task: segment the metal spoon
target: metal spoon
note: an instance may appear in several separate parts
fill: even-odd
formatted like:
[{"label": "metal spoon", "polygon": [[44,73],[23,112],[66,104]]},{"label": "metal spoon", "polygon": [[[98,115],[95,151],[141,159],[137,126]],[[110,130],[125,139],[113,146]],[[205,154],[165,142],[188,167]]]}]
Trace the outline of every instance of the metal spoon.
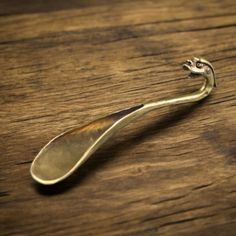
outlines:
[{"label": "metal spoon", "polygon": [[63,133],[54,138],[45,146],[42,149],[35,158],[32,163],[30,171],[33,178],[38,182],[45,185],[51,185],[61,181],[68,177],[77,169],[106,141],[117,131],[128,124],[135,119],[153,110],[165,106],[198,101],[209,95],[216,83],[215,73],[212,65],[204,59],[200,58],[193,58],[193,60],[187,60],[183,67],[190,71],[190,75],[194,75],[203,76],[205,79],[201,88],[195,92],[175,98],[165,99],[155,102],[143,105],[143,104],[126,109],[112,114],[103,118],[96,120],[89,124]]}]

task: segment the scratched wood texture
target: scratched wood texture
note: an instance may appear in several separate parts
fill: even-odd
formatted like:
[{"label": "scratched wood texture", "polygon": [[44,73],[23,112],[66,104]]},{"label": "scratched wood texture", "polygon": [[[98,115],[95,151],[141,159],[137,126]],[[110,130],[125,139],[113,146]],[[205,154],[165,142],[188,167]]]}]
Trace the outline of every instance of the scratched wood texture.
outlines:
[{"label": "scratched wood texture", "polygon": [[[0,131],[0,235],[113,235],[139,236],[148,235],[205,235],[235,235],[236,229],[236,48],[236,2],[232,0],[189,1],[185,0],[171,1],[167,0],[153,1],[134,0],[130,1],[88,0],[51,1],[3,0],[0,4]],[[33,158],[44,144],[56,135],[72,126],[81,125],[118,110],[142,103],[193,91],[201,85],[202,79],[186,79],[187,73],[181,69],[181,63],[193,56],[203,56],[214,64],[216,70],[218,86],[210,97],[199,103],[163,108],[153,112],[126,127],[103,147],[75,174],[63,183],[53,187],[43,187],[36,184],[31,178],[29,170]]]}]

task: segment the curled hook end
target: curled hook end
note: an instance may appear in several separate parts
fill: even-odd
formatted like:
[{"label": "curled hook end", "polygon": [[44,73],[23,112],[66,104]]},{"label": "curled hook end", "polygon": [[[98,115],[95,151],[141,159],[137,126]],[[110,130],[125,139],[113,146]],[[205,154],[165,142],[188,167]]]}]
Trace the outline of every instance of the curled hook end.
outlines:
[{"label": "curled hook end", "polygon": [[183,69],[190,71],[189,77],[191,78],[200,76],[209,77],[209,75],[212,75],[213,82],[213,86],[216,87],[216,81],[215,72],[213,67],[211,63],[208,61],[202,58],[193,57],[193,59],[189,60],[188,60],[182,65],[183,67]]}]

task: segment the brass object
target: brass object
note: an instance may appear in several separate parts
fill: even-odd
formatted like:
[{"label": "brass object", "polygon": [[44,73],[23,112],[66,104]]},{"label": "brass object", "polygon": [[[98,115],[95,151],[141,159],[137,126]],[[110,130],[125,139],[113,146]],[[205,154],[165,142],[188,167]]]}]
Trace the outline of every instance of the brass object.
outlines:
[{"label": "brass object", "polygon": [[199,101],[209,95],[216,84],[216,80],[213,67],[209,62],[204,59],[193,58],[193,60],[187,60],[183,66],[186,69],[190,71],[190,75],[204,76],[205,80],[201,88],[195,92],[177,97],[168,99],[164,99],[159,101],[146,104],[142,104],[134,107],[117,112],[103,118],[97,120],[89,124],[82,127],[67,131],[57,136],[48,143],[38,154],[32,163],[30,171],[33,178],[38,182],[45,185],[51,185],[61,181],[68,177],[86,161],[96,150],[116,132],[128,124],[135,119],[155,109],[165,106]]}]

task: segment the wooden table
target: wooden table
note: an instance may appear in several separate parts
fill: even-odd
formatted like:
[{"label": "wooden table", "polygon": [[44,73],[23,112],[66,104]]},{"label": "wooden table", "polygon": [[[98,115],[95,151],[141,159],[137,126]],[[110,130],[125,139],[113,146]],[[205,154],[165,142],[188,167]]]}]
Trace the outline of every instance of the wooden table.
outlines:
[{"label": "wooden table", "polygon": [[[166,235],[236,235],[236,52],[236,2],[232,0],[220,1],[215,0],[203,1],[178,0],[174,1],[108,0],[82,0],[54,1],[2,0],[0,4],[0,128],[1,153],[0,166],[0,235],[83,235],[135,236]],[[187,93],[199,88],[202,79],[191,80],[186,78],[186,72],[181,69],[181,63],[193,56],[202,56],[212,62],[216,69],[218,86],[210,97],[199,103],[162,108],[134,122],[119,133],[93,156],[76,174],[60,185],[48,187],[40,186],[33,181],[29,172],[30,164],[42,146],[56,135],[70,127],[84,124],[118,110],[141,103],[158,100],[163,97]]]}]

